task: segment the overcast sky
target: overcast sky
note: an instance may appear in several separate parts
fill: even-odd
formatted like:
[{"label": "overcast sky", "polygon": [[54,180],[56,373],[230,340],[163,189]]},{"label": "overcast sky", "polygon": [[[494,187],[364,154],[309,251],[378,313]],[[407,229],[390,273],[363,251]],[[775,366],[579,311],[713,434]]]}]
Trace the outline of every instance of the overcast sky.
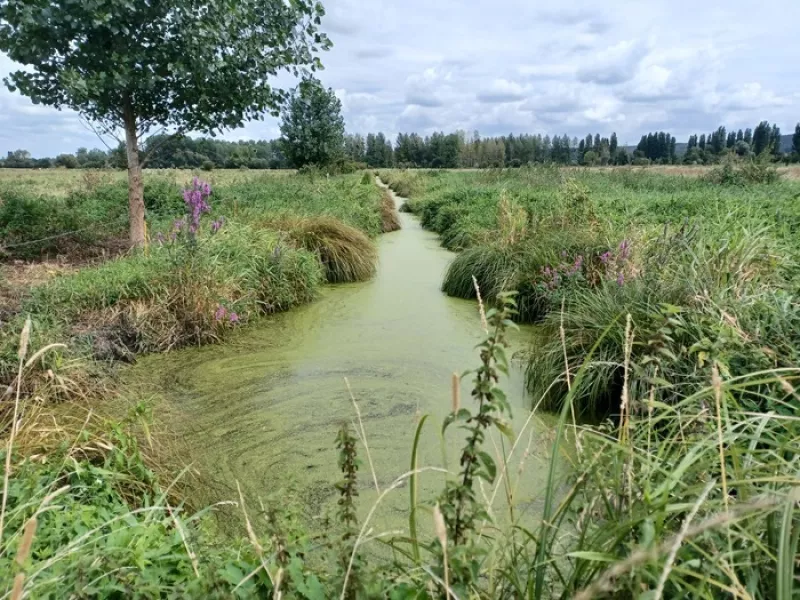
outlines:
[{"label": "overcast sky", "polygon": [[[322,22],[335,46],[321,57],[326,68],[319,77],[341,98],[348,132],[385,131],[393,140],[398,132],[477,130],[483,135],[528,132],[583,136],[590,131],[608,135],[615,130],[623,143],[636,143],[643,133],[665,128],[684,141],[688,134],[707,132],[721,124],[735,128],[753,126],[761,119],[773,120],[788,134],[800,117],[800,0],[573,0],[569,3],[512,0],[323,0],[328,13]],[[73,113],[31,105],[29,100],[3,88],[0,92],[0,153],[24,147],[39,157],[74,151],[78,146],[102,147]],[[227,139],[277,138],[277,121],[269,118],[224,135]],[[0,54],[0,76],[13,69],[13,63]]]}]

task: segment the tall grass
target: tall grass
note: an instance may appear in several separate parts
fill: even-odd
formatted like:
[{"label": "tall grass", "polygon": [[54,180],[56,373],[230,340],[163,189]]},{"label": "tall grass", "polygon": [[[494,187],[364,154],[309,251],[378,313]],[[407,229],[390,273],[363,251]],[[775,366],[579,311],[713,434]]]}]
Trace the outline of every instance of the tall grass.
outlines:
[{"label": "tall grass", "polygon": [[327,281],[331,283],[341,283],[363,281],[370,279],[375,273],[378,258],[376,245],[362,232],[331,217],[304,218],[288,219],[276,224],[277,228],[286,231],[289,239],[293,244],[314,254],[318,257],[322,265]]},{"label": "tall grass", "polygon": [[[413,490],[418,473],[431,470],[411,447],[411,470],[384,487],[362,523],[357,518],[358,442],[346,425],[338,438],[341,451],[340,525],[315,531],[313,551],[307,535],[277,516],[280,506],[264,508],[270,519],[260,537],[240,497],[239,502],[247,534],[221,545],[209,536],[201,515],[190,516],[160,488],[156,477],[143,463],[139,443],[121,426],[113,425],[110,433],[77,434],[63,451],[50,450],[44,463],[28,453],[47,424],[29,419],[14,456],[8,486],[8,516],[0,541],[0,588],[9,594],[17,581],[27,596],[59,596],[67,592],[101,597],[119,593],[151,598],[178,593],[184,597],[235,596],[512,598],[691,597],[791,598],[797,587],[796,564],[800,531],[800,453],[800,423],[796,416],[755,412],[748,405],[763,400],[766,388],[774,404],[799,400],[800,369],[782,368],[731,376],[712,361],[671,405],[658,400],[662,388],[672,389],[674,382],[652,380],[650,387],[622,389],[620,404],[629,407],[623,419],[594,426],[571,426],[569,416],[582,380],[602,358],[596,353],[610,327],[594,342],[565,397],[555,436],[535,441],[528,429],[534,413],[517,433],[510,430],[503,416],[508,408],[499,382],[508,365],[504,350],[510,305],[505,295],[505,308],[487,311],[487,331],[474,379],[473,401],[464,403],[455,395],[446,424],[467,426],[457,473],[451,474],[436,507],[421,505]],[[414,517],[410,532],[372,532],[371,518],[380,502],[411,480],[410,512]],[[525,458],[533,443],[550,445],[547,480],[540,503],[517,497],[515,490],[531,465]],[[388,555],[368,551],[379,539],[395,551]],[[624,381],[636,376],[633,360],[624,360]],[[636,346],[635,332],[627,326],[627,345]],[[430,507],[435,521],[416,518]]]}]

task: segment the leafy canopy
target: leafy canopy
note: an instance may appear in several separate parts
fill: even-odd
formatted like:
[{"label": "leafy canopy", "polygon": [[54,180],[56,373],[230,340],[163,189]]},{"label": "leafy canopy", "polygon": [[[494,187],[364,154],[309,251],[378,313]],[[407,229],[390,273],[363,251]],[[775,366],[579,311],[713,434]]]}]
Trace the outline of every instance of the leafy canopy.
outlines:
[{"label": "leafy canopy", "polygon": [[132,111],[141,132],[155,126],[175,126],[183,130],[213,131],[241,125],[245,119],[259,118],[266,109],[275,114],[285,93],[272,87],[267,80],[285,68],[296,74],[322,68],[316,53],[331,47],[328,38],[318,30],[324,10],[320,3],[309,0],[95,0],[0,0],[0,49],[16,61],[33,67],[32,71],[14,71],[4,81],[12,91],[17,89],[36,103],[75,109],[89,119],[111,127],[122,126],[126,106]]},{"label": "leafy canopy", "polygon": [[281,129],[281,145],[290,166],[297,168],[307,165],[316,165],[321,166],[330,164],[343,156],[344,146],[344,122],[341,112],[341,103],[331,88],[325,89],[318,80],[310,79],[304,81],[294,90],[282,116]]}]

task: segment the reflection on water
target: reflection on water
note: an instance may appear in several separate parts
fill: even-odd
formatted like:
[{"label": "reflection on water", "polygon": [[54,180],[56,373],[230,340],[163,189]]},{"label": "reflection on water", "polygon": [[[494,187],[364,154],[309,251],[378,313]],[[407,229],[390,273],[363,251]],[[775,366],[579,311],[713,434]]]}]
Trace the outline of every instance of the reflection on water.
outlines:
[{"label": "reflection on water", "polygon": [[[476,303],[446,297],[439,291],[443,274],[453,254],[440,247],[436,235],[423,230],[415,217],[401,212],[402,229],[379,238],[380,262],[377,275],[371,282],[327,287],[318,302],[271,318],[263,325],[241,333],[232,343],[150,357],[141,362],[134,373],[151,379],[156,375],[180,418],[177,425],[203,470],[219,485],[215,494],[234,499],[237,479],[248,497],[266,497],[277,490],[292,485],[312,515],[336,499],[333,483],[339,479],[334,442],[339,423],[354,420],[355,413],[343,378],[347,377],[362,413],[371,453],[381,489],[408,469],[417,414],[431,414],[421,441],[419,465],[441,465],[448,454],[451,469],[456,469],[457,439],[443,449],[439,435],[442,419],[449,411],[451,374],[477,365],[475,346],[482,334]],[[532,439],[526,433],[523,447],[533,440],[523,489],[533,490],[544,476],[543,457],[551,439],[544,424],[534,418]],[[400,491],[388,498],[378,513],[380,523],[403,524],[407,517],[408,493]],[[516,431],[529,415],[523,395],[522,372],[516,368],[505,388],[515,410]],[[362,453],[361,506],[366,509],[376,497],[366,458]],[[441,474],[425,473],[421,478],[421,499],[430,498],[441,489]],[[470,377],[463,382],[462,403],[469,403]]]}]

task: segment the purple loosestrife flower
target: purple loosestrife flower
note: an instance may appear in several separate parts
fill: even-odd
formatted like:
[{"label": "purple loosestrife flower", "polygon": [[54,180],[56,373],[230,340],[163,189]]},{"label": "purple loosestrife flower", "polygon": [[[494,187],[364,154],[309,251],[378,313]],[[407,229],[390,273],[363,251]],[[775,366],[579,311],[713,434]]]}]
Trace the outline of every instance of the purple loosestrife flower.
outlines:
[{"label": "purple loosestrife flower", "polygon": [[601,261],[604,265],[608,263],[610,259],[611,255],[611,251],[607,251],[599,256]]},{"label": "purple loosestrife flower", "polygon": [[190,225],[189,230],[190,235],[193,240],[199,228],[200,222],[202,214],[210,212],[210,206],[208,200],[211,194],[211,187],[207,182],[203,182],[196,177],[192,181],[192,187],[183,191],[183,198],[186,205],[187,214]]},{"label": "purple loosestrife flower", "polygon": [[621,260],[625,260],[628,258],[629,250],[629,243],[627,240],[623,240],[620,244],[619,248],[620,252],[619,257]]},{"label": "purple loosestrife flower", "polygon": [[229,319],[230,323],[234,324],[239,322],[239,317],[237,313],[235,312],[231,312],[229,316]]},{"label": "purple loosestrife flower", "polygon": [[617,283],[619,286],[623,286],[625,281],[624,272],[620,271],[617,277]]},{"label": "purple loosestrife flower", "polygon": [[214,314],[215,321],[219,322],[223,320],[227,315],[227,311],[225,307],[219,304]]},{"label": "purple loosestrife flower", "polygon": [[211,231],[212,233],[216,233],[220,230],[224,223],[224,217],[220,217],[219,219],[212,222],[211,225]]}]

